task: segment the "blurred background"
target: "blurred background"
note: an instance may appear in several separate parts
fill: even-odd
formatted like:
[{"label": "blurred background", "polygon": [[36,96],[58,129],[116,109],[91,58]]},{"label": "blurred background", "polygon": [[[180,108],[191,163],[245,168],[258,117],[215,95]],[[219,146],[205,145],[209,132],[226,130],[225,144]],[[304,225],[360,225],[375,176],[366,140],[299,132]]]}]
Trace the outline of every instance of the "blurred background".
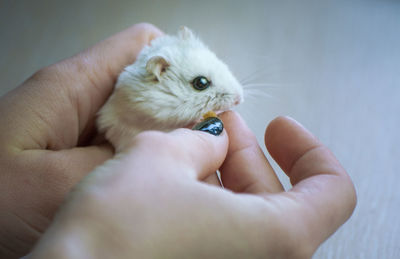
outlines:
[{"label": "blurred background", "polygon": [[[290,115],[303,124],[331,148],[353,179],[358,193],[358,205],[351,219],[320,247],[313,258],[400,258],[400,191],[398,187],[400,176],[398,169],[400,158],[400,117],[398,113],[400,109],[400,1],[395,0],[333,1],[284,0],[268,1],[138,1],[134,0],[116,1],[95,0],[91,1],[10,1],[0,1],[0,96],[14,88],[38,69],[70,56],[131,25],[143,21],[152,23],[168,33],[175,33],[180,25],[185,25],[195,31],[213,51],[229,65],[238,78],[248,84],[247,96],[244,104],[238,109],[263,144],[264,127],[277,115]],[[274,164],[286,188],[290,188],[288,181],[279,168]]]}]

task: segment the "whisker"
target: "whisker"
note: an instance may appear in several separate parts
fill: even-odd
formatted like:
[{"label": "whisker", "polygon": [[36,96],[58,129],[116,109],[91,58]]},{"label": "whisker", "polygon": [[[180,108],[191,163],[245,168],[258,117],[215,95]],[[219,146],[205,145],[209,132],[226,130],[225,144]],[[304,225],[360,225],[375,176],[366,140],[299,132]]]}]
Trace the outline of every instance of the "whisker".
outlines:
[{"label": "whisker", "polygon": [[264,86],[268,87],[270,86],[277,87],[281,85],[278,83],[252,83],[250,84],[244,84],[243,87],[247,88],[247,87],[251,88],[249,87],[255,87]]},{"label": "whisker", "polygon": [[245,93],[245,98],[253,99],[258,100],[260,97],[273,98],[275,97],[270,94],[263,92],[249,92],[251,93],[247,92],[249,93]]},{"label": "whisker", "polygon": [[256,101],[256,102],[261,101],[265,98],[269,99],[278,100],[279,98],[279,97],[265,91],[266,90],[258,89],[249,89],[245,91],[244,90],[244,95],[245,99],[250,99]]},{"label": "whisker", "polygon": [[255,71],[251,71],[248,75],[244,75],[240,80],[241,84],[242,83],[250,82],[259,78],[275,77],[277,75],[281,74],[281,65],[258,64]]},{"label": "whisker", "polygon": [[256,69],[251,70],[250,73],[249,73],[243,77],[241,81],[251,81],[251,80],[260,76],[266,76],[272,73],[271,68],[266,68],[265,66],[261,65],[259,66],[257,66]]},{"label": "whisker", "polygon": [[242,84],[250,83],[252,81],[258,78],[259,77],[263,76],[267,76],[268,74],[268,72],[262,67],[260,67],[260,68],[252,72],[251,73],[240,80],[238,81]]},{"label": "whisker", "polygon": [[242,85],[243,88],[247,90],[248,89],[275,89],[282,88],[293,87],[297,85],[293,83],[283,83],[279,82],[281,83],[254,83]]}]

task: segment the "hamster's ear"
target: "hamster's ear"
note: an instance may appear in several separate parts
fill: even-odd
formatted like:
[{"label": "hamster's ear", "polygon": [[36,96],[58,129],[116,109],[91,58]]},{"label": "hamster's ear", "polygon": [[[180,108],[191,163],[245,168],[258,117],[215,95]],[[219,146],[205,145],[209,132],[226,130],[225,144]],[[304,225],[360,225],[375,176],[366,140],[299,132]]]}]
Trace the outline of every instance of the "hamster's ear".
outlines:
[{"label": "hamster's ear", "polygon": [[178,37],[181,39],[185,40],[193,38],[194,36],[193,32],[188,28],[184,26],[181,26],[178,32]]},{"label": "hamster's ear", "polygon": [[164,57],[160,56],[154,56],[147,61],[146,68],[147,72],[154,76],[159,82],[162,75],[170,64],[168,62]]}]

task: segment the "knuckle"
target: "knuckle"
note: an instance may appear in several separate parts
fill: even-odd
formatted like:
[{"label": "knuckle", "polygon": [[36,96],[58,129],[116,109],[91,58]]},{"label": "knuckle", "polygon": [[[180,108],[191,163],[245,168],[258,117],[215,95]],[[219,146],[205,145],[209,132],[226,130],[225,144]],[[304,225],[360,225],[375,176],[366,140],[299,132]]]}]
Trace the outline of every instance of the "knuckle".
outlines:
[{"label": "knuckle", "polygon": [[33,74],[29,79],[31,81],[42,81],[48,78],[51,73],[51,69],[49,66],[40,69]]},{"label": "knuckle", "polygon": [[158,36],[162,35],[163,34],[161,30],[154,25],[149,23],[138,23],[133,26],[133,29],[137,31],[140,38],[144,41],[150,41]]},{"label": "knuckle", "polygon": [[60,74],[60,71],[59,64],[57,63],[42,68],[35,72],[28,80],[28,81],[36,83],[37,82],[41,83],[50,82]]},{"label": "knuckle", "polygon": [[135,24],[134,27],[139,30],[142,31],[146,32],[149,31],[158,30],[158,28],[154,25],[150,23],[143,22],[141,23]]},{"label": "knuckle", "polygon": [[138,23],[134,25],[135,27],[139,28],[143,29],[141,28],[146,28],[154,26],[153,24],[145,22],[140,22],[142,23]]}]

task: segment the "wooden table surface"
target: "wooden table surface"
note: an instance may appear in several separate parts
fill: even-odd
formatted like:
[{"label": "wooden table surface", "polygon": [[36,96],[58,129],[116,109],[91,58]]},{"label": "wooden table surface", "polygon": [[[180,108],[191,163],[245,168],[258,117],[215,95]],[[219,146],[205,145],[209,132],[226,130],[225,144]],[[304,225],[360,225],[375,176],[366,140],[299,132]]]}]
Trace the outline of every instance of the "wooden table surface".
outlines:
[{"label": "wooden table surface", "polygon": [[[262,142],[265,125],[277,115],[290,115],[306,126],[331,148],[348,171],[354,181],[358,195],[358,205],[351,219],[320,247],[314,258],[400,258],[400,191],[396,189],[400,179],[399,165],[400,152],[400,1],[395,0],[367,1],[155,1],[43,1],[10,1],[0,1],[0,95],[15,87],[36,70],[80,51],[100,40],[133,24],[144,21],[154,23],[167,33],[174,33],[180,25],[186,25],[198,33],[218,55],[226,61],[239,78],[251,77],[253,83],[270,84],[257,86],[258,95],[247,99],[239,110]],[[287,180],[279,170],[279,176],[288,188]]]}]

